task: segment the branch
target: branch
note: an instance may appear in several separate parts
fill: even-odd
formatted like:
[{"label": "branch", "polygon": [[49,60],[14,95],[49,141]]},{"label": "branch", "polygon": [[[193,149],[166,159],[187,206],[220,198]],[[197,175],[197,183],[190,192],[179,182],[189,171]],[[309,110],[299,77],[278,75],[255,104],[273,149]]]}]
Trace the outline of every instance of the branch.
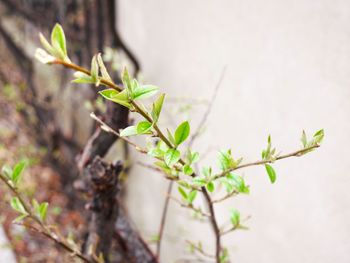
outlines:
[{"label": "branch", "polygon": [[216,175],[212,178],[212,180],[216,180],[217,179],[225,176],[229,173],[236,170],[246,168],[246,167],[262,165],[269,163],[273,163],[275,161],[284,159],[292,157],[299,157],[308,152],[309,152],[314,149],[320,147],[320,146],[321,145],[317,144],[312,146],[287,154],[278,156],[273,160],[260,160],[255,162],[243,164],[236,167],[231,168],[220,173]]},{"label": "branch", "polygon": [[6,177],[2,174],[0,174],[0,178],[17,198],[19,199],[25,211],[28,215],[28,217],[38,224],[39,228],[37,228],[31,225],[30,228],[36,231],[50,239],[60,246],[62,248],[69,252],[71,255],[79,258],[85,262],[90,263],[97,263],[99,262],[94,259],[90,259],[83,255],[81,251],[77,250],[73,247],[67,242],[66,241],[59,238],[59,235],[51,231],[49,226],[45,225],[44,222],[39,219],[32,210],[28,204],[22,196],[17,190],[15,187],[13,187]]},{"label": "branch", "polygon": [[198,213],[204,217],[210,218],[211,216],[211,215],[202,211],[202,209],[194,207],[193,205],[185,204],[176,198],[172,196],[169,196],[170,200],[171,199],[177,203],[182,207],[191,209],[192,210],[197,213]]},{"label": "branch", "polygon": [[211,198],[205,187],[202,187],[203,194],[208,206],[209,211],[211,216],[210,217],[211,223],[214,233],[216,242],[215,243],[215,253],[216,263],[220,263],[221,243],[220,229],[219,228],[216,217],[215,212]]},{"label": "branch", "polygon": [[188,240],[186,240],[186,244],[187,243],[193,247],[193,249],[194,249],[200,253],[202,255],[209,258],[215,258],[215,256],[207,253],[203,250],[203,248]]},{"label": "branch", "polygon": [[164,206],[163,205],[161,220],[158,232],[158,236],[156,249],[156,255],[159,260],[161,248],[161,244],[164,230],[166,221],[166,217],[170,201],[171,192],[173,187],[173,181],[170,181],[168,185],[167,193],[166,194]]},{"label": "branch", "polygon": [[201,120],[196,130],[189,141],[188,148],[192,148],[191,147],[196,139],[199,135],[205,124],[212,109],[213,104],[216,98],[218,91],[220,87],[226,71],[226,66],[225,66],[222,71],[218,82],[216,85],[215,89],[210,102],[204,114],[203,115]]}]

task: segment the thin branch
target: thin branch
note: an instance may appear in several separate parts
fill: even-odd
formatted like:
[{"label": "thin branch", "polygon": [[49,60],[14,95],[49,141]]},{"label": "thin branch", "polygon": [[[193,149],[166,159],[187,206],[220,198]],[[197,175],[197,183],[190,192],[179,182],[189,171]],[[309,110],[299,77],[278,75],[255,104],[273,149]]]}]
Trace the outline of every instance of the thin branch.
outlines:
[{"label": "thin branch", "polygon": [[212,109],[213,104],[216,98],[218,91],[220,87],[226,71],[226,66],[225,66],[222,71],[218,82],[215,87],[215,89],[208,106],[204,114],[203,115],[201,120],[196,130],[193,134],[188,144],[188,147],[191,148],[195,140],[199,135],[205,124]]},{"label": "thin branch", "polygon": [[59,236],[55,233],[52,232],[49,227],[44,224],[35,214],[19,192],[17,190],[15,187],[13,187],[6,177],[2,174],[0,174],[0,178],[17,198],[18,198],[22,205],[29,218],[30,218],[38,224],[40,228],[37,228],[31,225],[31,229],[35,230],[53,241],[61,247],[67,251],[73,256],[75,256],[88,263],[94,262],[94,263],[99,261],[89,259],[85,256],[79,251],[72,247],[66,242],[63,240],[59,239]]},{"label": "thin branch", "polygon": [[[235,225],[230,228],[229,229],[220,231],[220,235],[222,236],[234,231],[238,229],[245,229],[243,230],[249,229],[240,225]],[[250,219],[252,217],[248,216],[243,220],[241,221],[244,222]]]},{"label": "thin branch", "polygon": [[193,205],[185,204],[176,198],[172,196],[169,196],[169,198],[177,203],[182,207],[191,209],[192,210],[197,213],[198,213],[204,217],[210,218],[211,216],[211,215],[202,211],[202,209],[194,207]]},{"label": "thin branch", "polygon": [[212,225],[215,237],[215,253],[216,263],[220,263],[221,243],[220,229],[219,228],[216,217],[215,212],[211,198],[205,187],[202,187],[203,194],[208,206],[209,212],[210,210],[210,215],[211,225]]},{"label": "thin branch", "polygon": [[226,200],[231,197],[239,194],[239,192],[235,190],[234,189],[231,193],[227,194],[224,196],[220,198],[212,200],[212,202],[211,200],[212,204],[218,203],[223,201]]},{"label": "thin branch", "polygon": [[312,146],[287,154],[278,156],[273,160],[260,160],[255,162],[243,164],[233,168],[228,169],[212,177],[214,178],[211,179],[215,180],[222,177],[226,176],[229,173],[236,170],[248,167],[253,166],[263,165],[268,163],[272,163],[278,160],[280,160],[292,157],[299,157],[308,152],[316,148],[321,147],[319,146],[321,145],[317,144]]},{"label": "thin branch", "polygon": [[170,198],[173,186],[173,181],[170,181],[168,185],[168,187],[162,212],[161,220],[158,232],[157,240],[156,253],[157,258],[159,259],[161,250],[161,244],[163,236],[163,234],[166,222],[166,218],[169,205],[170,201]]},{"label": "thin branch", "polygon": [[203,248],[188,240],[186,240],[186,244],[187,243],[193,247],[193,249],[197,251],[202,255],[209,258],[216,258],[215,255],[213,255],[206,253],[203,249]]}]

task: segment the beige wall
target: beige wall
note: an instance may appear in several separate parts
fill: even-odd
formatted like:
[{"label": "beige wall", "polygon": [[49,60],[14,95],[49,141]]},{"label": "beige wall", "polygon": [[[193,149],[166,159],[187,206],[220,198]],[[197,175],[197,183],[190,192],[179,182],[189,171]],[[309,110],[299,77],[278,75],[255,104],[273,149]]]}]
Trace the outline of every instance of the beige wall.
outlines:
[{"label": "beige wall", "polygon": [[[251,195],[235,198],[218,207],[219,219],[222,224],[230,207],[237,207],[243,216],[250,215],[249,231],[237,232],[224,239],[234,262],[254,263],[289,262],[350,263],[350,164],[349,160],[350,110],[350,1],[310,0],[283,1],[275,0],[260,1],[206,0],[122,0],[120,4],[122,35],[141,60],[144,75],[149,81],[158,85],[172,97],[194,96],[199,99],[209,98],[224,66],[228,66],[224,81],[212,112],[208,119],[207,131],[198,141],[194,148],[205,151],[209,146],[213,149],[202,164],[215,164],[215,150],[231,147],[235,156],[243,156],[247,162],[259,159],[261,149],[265,146],[266,136],[270,133],[276,146],[285,153],[299,147],[299,139],[302,128],[311,133],[320,128],[325,128],[326,138],[321,149],[303,158],[283,161],[275,165],[278,175],[277,184],[271,185],[262,167],[248,169],[243,173],[251,187]],[[148,238],[157,231],[166,184],[160,175],[135,167],[129,183],[128,200],[133,218],[139,224],[144,235]],[[172,203],[166,230],[166,241],[163,248],[162,262],[173,262],[183,254],[183,239],[204,240],[205,247],[212,248],[211,228],[191,220],[187,211]],[[194,108],[190,115],[194,127],[205,107],[199,106]],[[176,104],[168,102],[166,106],[171,114]],[[181,114],[178,121],[187,117]]]}]

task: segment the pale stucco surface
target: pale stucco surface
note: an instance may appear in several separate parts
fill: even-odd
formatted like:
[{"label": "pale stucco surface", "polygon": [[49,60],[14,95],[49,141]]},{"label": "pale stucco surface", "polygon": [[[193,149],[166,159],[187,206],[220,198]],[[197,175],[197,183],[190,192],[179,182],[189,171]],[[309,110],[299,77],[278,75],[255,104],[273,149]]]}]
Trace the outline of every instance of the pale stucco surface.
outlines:
[{"label": "pale stucco surface", "polygon": [[[251,188],[251,194],[232,199],[217,207],[220,223],[224,222],[230,207],[239,208],[243,217],[247,215],[253,216],[247,223],[249,231],[238,232],[224,238],[224,243],[229,249],[233,262],[254,263],[288,262],[350,263],[350,163],[349,159],[350,109],[350,1],[331,0],[307,1],[303,0],[289,1],[269,0],[265,1],[201,0],[132,0],[122,0],[119,8],[122,35],[141,60],[145,79],[158,85],[172,97],[195,97],[202,100],[209,98],[224,66],[227,65],[227,71],[216,101],[208,120],[206,132],[195,144],[196,149],[204,151],[212,147],[202,164],[215,164],[216,150],[231,147],[235,156],[243,156],[247,162],[258,159],[268,134],[272,135],[274,146],[286,153],[299,147],[299,139],[302,128],[311,133],[320,128],[325,128],[326,137],[322,148],[307,156],[279,162],[275,165],[278,175],[276,185],[271,185],[262,167],[244,170],[244,175]],[[157,232],[166,184],[160,175],[136,166],[129,182],[128,202],[134,221],[139,225],[146,238]],[[195,222],[190,219],[188,211],[171,203],[161,261],[172,262],[187,255],[183,252],[184,239],[203,240],[206,247],[213,249],[212,229],[205,224]],[[194,107],[190,115],[195,126],[205,106]],[[177,104],[168,102],[165,107],[172,108]],[[177,121],[184,119],[187,115],[180,115]]]}]

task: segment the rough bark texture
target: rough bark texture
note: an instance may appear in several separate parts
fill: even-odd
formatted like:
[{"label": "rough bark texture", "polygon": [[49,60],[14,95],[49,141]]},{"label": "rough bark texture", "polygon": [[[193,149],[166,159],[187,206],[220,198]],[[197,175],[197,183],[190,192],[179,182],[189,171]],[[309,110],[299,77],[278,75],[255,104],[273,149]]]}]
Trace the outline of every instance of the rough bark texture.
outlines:
[{"label": "rough bark texture", "polygon": [[102,161],[100,157],[95,157],[92,163],[88,165],[84,172],[84,177],[87,182],[89,191],[92,197],[92,201],[85,206],[92,212],[90,219],[88,229],[88,235],[85,247],[85,254],[89,257],[92,250],[97,255],[102,254],[106,263],[110,262],[109,256],[111,244],[112,244],[113,232],[114,226],[118,215],[117,194],[118,176],[122,169],[121,163],[117,163],[115,166]]}]

